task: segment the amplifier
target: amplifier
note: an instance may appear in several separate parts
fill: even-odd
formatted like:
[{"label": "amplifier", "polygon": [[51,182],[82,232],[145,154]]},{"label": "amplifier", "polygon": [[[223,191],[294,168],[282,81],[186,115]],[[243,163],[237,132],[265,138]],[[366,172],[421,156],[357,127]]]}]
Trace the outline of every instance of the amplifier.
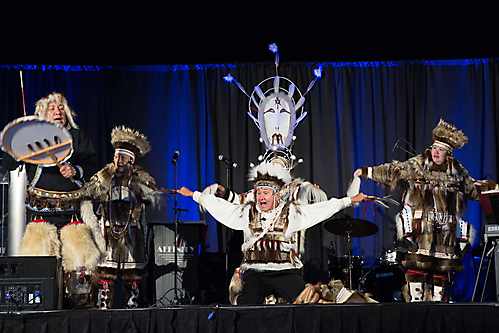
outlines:
[{"label": "amplifier", "polygon": [[0,257],[0,311],[42,310],[52,310],[57,308],[57,272],[58,263],[56,257]]}]

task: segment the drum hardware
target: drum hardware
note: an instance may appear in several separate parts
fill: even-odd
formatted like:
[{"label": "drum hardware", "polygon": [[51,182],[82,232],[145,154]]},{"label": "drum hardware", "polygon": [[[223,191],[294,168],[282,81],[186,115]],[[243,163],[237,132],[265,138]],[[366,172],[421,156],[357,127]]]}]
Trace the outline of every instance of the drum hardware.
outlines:
[{"label": "drum hardware", "polygon": [[[344,286],[348,287],[350,285],[350,281],[352,281],[352,285],[354,289],[358,288],[358,284],[363,275],[362,267],[363,265],[363,256],[336,255],[328,255],[328,260],[329,280],[341,280]],[[350,264],[351,266],[350,271],[349,269]],[[351,279],[350,277],[350,273],[351,271]]]},{"label": "drum hardware", "polygon": [[397,257],[397,250],[396,250],[389,249],[382,252],[379,259],[380,260],[380,264],[393,265],[394,265],[398,264],[396,259]]},{"label": "drum hardware", "polygon": [[353,269],[352,254],[353,246],[352,241],[352,237],[365,237],[370,236],[376,234],[380,229],[373,223],[365,220],[353,218],[346,216],[348,217],[342,218],[338,218],[327,220],[323,227],[328,231],[334,234],[342,236],[346,236],[347,240],[348,248],[348,271],[349,289],[353,291],[352,276],[352,267]]},{"label": "drum hardware", "polygon": [[401,250],[397,244],[397,242],[394,242],[389,246],[382,252],[381,253],[379,257],[379,261],[381,265],[398,265],[400,261],[401,260],[397,261],[397,258],[400,253],[399,250]]}]

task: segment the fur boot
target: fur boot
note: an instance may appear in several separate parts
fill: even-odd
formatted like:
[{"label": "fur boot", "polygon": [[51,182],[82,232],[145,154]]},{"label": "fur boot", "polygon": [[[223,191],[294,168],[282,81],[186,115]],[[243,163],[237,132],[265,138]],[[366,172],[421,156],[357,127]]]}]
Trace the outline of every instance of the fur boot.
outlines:
[{"label": "fur boot", "polygon": [[433,290],[433,301],[436,302],[440,302],[445,301],[445,288],[447,284],[447,277],[444,275],[440,275],[434,274],[433,277],[433,281],[434,285]]},{"label": "fur boot", "polygon": [[243,283],[241,275],[241,269],[237,267],[231,279],[231,281],[229,287],[229,298],[230,302],[232,305],[236,305],[236,300],[238,295],[241,294],[243,287]]},{"label": "fur boot", "polygon": [[62,246],[62,264],[65,270],[74,271],[79,270],[83,267],[90,270],[95,269],[101,258],[101,254],[92,236],[92,232],[90,227],[80,222],[73,222],[60,229],[60,235]]},{"label": "fur boot", "polygon": [[59,259],[61,256],[60,249],[61,243],[60,243],[56,227],[50,223],[42,219],[38,219],[28,224],[21,241],[19,250],[21,256],[55,256]]},{"label": "fur boot", "polygon": [[140,281],[128,281],[125,289],[127,293],[128,298],[124,299],[127,301],[126,308],[131,309],[138,308],[140,303],[140,296],[141,298],[140,290],[139,285],[140,287]]},{"label": "fur boot", "polygon": [[408,287],[410,298],[410,302],[422,302],[423,300],[424,290],[423,285],[424,287],[424,283],[420,282],[410,282],[408,283]]},{"label": "fur boot", "polygon": [[90,297],[90,293],[91,289],[90,282],[91,271],[82,268],[80,271],[72,270],[74,271],[67,271],[65,277],[65,282],[66,290],[71,301],[73,308],[80,309],[89,308],[93,306]]},{"label": "fur boot", "polygon": [[100,279],[99,283],[99,287],[97,293],[97,304],[96,304],[98,308],[103,310],[112,308],[113,302],[114,285],[113,281],[109,280]]},{"label": "fur boot", "polygon": [[425,283],[429,275],[423,271],[409,269],[406,272],[405,277],[407,284],[402,290],[405,298],[406,302],[422,302],[425,294]]}]

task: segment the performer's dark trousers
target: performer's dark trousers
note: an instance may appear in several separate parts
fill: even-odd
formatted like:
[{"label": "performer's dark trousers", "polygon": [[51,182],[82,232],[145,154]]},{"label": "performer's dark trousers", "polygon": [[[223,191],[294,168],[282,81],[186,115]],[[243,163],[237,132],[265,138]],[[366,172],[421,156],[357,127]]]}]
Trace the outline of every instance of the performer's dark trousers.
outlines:
[{"label": "performer's dark trousers", "polygon": [[305,284],[299,269],[291,269],[279,271],[266,271],[262,272],[249,269],[243,275],[243,281],[244,283],[242,292],[237,299],[237,305],[256,304],[263,304],[265,298],[273,293],[276,297],[280,297],[291,304],[297,296],[303,291]]}]

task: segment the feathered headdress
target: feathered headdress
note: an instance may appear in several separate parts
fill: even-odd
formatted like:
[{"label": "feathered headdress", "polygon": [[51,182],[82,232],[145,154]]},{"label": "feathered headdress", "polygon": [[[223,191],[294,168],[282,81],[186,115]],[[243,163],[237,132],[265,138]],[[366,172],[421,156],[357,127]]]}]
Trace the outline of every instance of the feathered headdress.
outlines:
[{"label": "feathered headdress", "polygon": [[73,128],[78,129],[78,127],[74,121],[74,117],[76,117],[76,114],[73,109],[69,106],[66,98],[62,94],[54,92],[55,93],[50,94],[47,96],[42,98],[36,102],[35,106],[35,110],[34,114],[42,118],[46,118],[46,114],[49,104],[54,102],[58,102],[64,107],[65,113],[67,120]]},{"label": "feathered headdress", "polygon": [[117,126],[112,130],[111,137],[111,143],[115,149],[116,153],[122,153],[127,155],[131,157],[135,160],[136,157],[141,157],[150,151],[151,147],[145,135],[139,132],[127,127],[123,126]]},{"label": "feathered headdress", "polygon": [[468,137],[460,130],[456,130],[458,129],[452,124],[446,122],[441,118],[438,124],[433,130],[432,135],[435,145],[437,145],[445,149],[450,153],[454,149],[463,147],[468,141]]},{"label": "feathered headdress", "polygon": [[270,187],[274,189],[278,192],[286,185],[290,184],[292,180],[289,170],[285,168],[278,164],[264,162],[250,169],[248,177],[248,180],[255,182],[254,188],[261,187]]}]

